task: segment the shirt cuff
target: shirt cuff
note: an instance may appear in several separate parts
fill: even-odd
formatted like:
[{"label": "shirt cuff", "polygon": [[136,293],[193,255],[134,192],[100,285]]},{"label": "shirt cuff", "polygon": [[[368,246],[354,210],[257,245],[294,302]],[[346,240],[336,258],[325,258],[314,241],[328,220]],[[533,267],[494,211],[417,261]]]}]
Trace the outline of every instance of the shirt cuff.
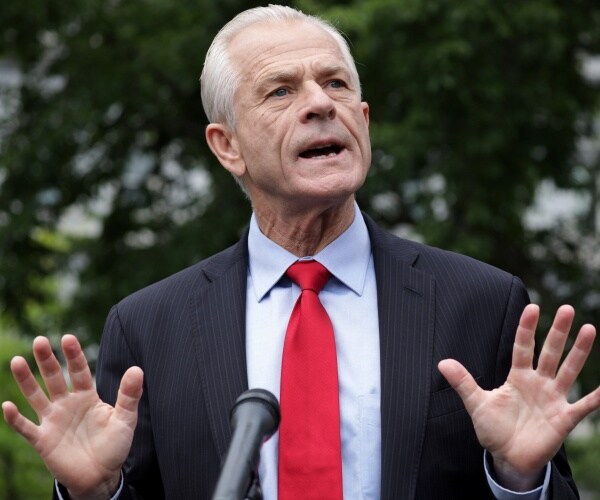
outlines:
[{"label": "shirt cuff", "polygon": [[488,454],[487,450],[484,450],[484,468],[489,486],[492,492],[497,500],[546,500],[548,496],[548,491],[550,482],[551,468],[551,464],[547,463],[543,484],[537,488],[526,492],[514,492],[499,485],[493,478],[488,466]]},{"label": "shirt cuff", "polygon": [[[56,479],[55,481],[55,489],[59,500],[68,500],[69,497],[64,486],[60,485]],[[115,494],[112,496],[110,500],[115,500],[119,497],[121,493],[123,488],[124,482],[123,472],[121,470],[120,478],[120,482],[119,487]],[[66,497],[62,494],[64,490]]]}]

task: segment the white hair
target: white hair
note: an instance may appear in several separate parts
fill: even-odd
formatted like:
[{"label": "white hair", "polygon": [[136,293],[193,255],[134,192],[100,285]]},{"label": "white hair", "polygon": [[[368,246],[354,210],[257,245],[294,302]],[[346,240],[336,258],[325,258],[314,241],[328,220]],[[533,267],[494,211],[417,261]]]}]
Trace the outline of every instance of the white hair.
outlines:
[{"label": "white hair", "polygon": [[318,17],[306,14],[296,9],[287,6],[275,5],[270,5],[266,7],[259,7],[246,10],[237,15],[222,28],[215,37],[207,53],[200,79],[201,85],[201,98],[206,115],[211,123],[221,123],[233,128],[235,126],[234,97],[239,85],[241,77],[239,69],[233,66],[228,50],[232,39],[242,31],[252,25],[260,23],[300,21],[319,27],[332,36],[341,51],[342,56],[350,71],[352,83],[360,94],[360,82],[355,63],[346,40],[332,24]]}]

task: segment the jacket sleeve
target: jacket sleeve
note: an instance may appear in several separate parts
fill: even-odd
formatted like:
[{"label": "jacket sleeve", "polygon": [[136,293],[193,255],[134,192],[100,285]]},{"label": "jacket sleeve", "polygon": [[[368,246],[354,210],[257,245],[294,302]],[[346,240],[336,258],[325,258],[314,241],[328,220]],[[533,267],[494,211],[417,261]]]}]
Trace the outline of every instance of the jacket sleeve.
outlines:
[{"label": "jacket sleeve", "polygon": [[[155,450],[150,418],[149,406],[146,387],[145,386],[138,410],[138,420],[131,449],[123,468],[124,484],[118,500],[139,499],[157,499],[164,498],[164,494],[162,482]],[[126,338],[119,317],[117,305],[109,313],[103,333],[97,366],[96,375],[97,390],[101,399],[114,406],[122,376],[127,369],[132,366],[139,366],[144,369],[140,360],[134,355]]]}]

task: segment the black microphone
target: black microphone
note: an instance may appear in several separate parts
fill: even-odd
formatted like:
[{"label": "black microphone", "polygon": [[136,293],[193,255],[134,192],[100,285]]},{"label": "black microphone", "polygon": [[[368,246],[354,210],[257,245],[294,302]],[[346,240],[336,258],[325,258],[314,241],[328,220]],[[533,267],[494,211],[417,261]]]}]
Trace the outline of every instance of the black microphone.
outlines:
[{"label": "black microphone", "polygon": [[280,420],[280,413],[278,401],[274,395],[265,389],[252,389],[245,392],[237,398],[230,412],[230,422],[233,430],[233,434],[215,491],[212,500],[243,500],[257,478],[257,470],[261,445],[277,430]]}]

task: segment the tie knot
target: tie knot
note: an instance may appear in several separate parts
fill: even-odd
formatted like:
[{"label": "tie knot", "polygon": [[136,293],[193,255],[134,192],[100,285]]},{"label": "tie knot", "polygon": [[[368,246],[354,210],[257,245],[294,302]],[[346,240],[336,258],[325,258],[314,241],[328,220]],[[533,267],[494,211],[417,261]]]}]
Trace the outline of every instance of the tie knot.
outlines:
[{"label": "tie knot", "polygon": [[314,260],[309,260],[305,261],[298,261],[291,265],[286,272],[287,276],[303,290],[312,290],[318,294],[327,282],[331,274],[322,264]]}]

